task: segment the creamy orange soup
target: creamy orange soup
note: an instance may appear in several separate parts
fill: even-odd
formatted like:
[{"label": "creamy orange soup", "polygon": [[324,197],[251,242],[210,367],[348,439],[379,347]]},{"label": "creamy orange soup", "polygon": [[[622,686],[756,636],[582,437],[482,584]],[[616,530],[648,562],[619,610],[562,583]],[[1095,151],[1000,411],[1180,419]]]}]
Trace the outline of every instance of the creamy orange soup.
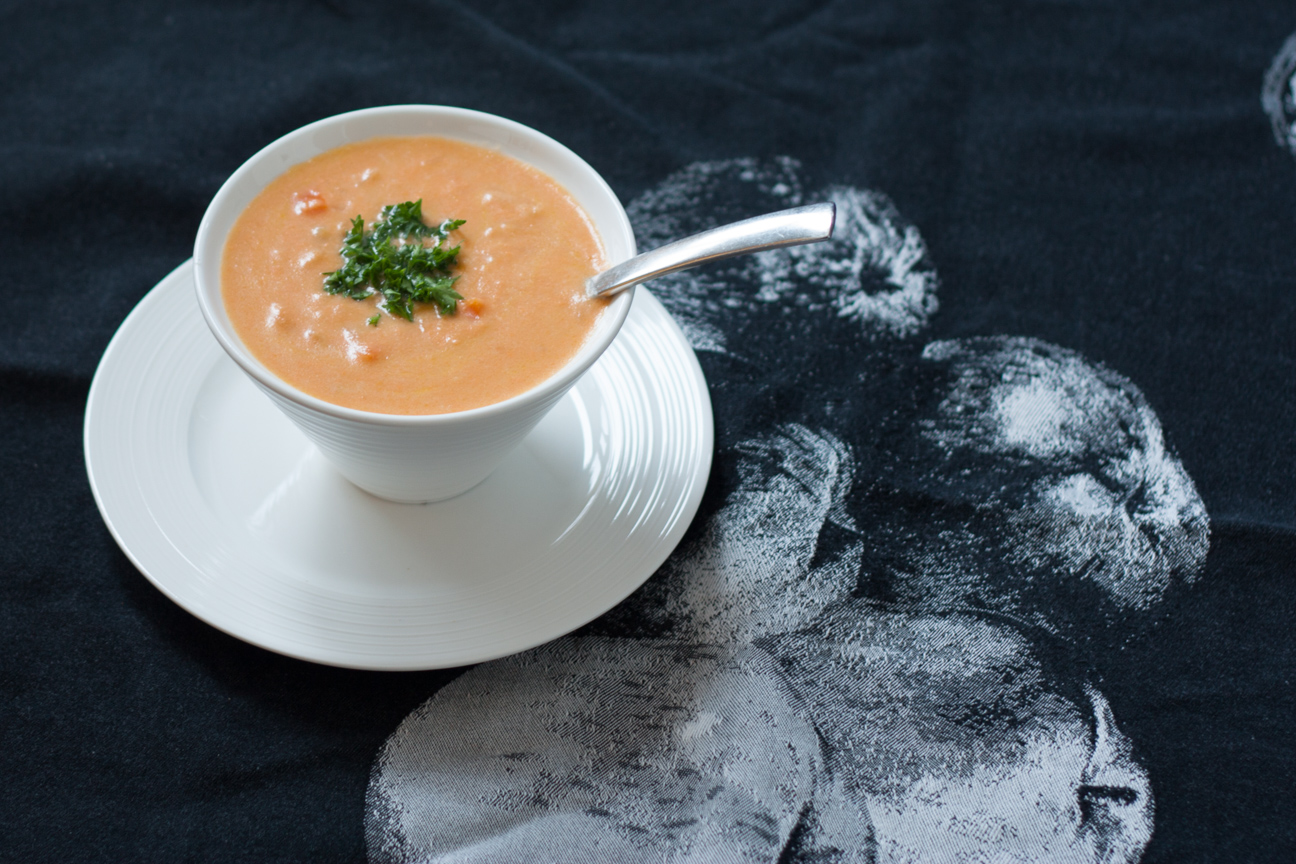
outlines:
[{"label": "creamy orange soup", "polygon": [[[305,392],[337,405],[390,414],[433,414],[465,410],[498,402],[530,389],[557,371],[579,350],[608,301],[584,296],[584,280],[605,268],[602,245],[588,217],[562,187],[538,169],[489,149],[441,137],[379,138],[338,148],[290,169],[266,187],[237,220],[226,242],[221,269],[223,301],[234,327],[250,351],[278,377]],[[368,230],[384,206],[421,199],[425,223],[434,226],[449,218],[466,220],[445,242],[460,247],[455,288],[464,298],[453,315],[439,315],[433,304],[415,304],[413,323],[380,311],[380,294],[361,301],[323,291],[324,274],[344,265],[339,250],[353,217],[363,216]]]}]

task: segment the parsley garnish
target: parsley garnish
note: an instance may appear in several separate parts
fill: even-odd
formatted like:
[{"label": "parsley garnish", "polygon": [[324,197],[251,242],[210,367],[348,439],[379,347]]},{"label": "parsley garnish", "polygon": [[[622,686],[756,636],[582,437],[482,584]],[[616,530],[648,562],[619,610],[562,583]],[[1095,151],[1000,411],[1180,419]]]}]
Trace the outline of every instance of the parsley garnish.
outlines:
[{"label": "parsley garnish", "polygon": [[[456,262],[460,247],[445,248],[441,245],[448,233],[463,225],[465,220],[447,220],[434,228],[423,223],[420,200],[383,207],[371,231],[366,234],[363,216],[356,216],[346,234],[340,251],[344,261],[342,269],[325,274],[324,291],[333,294],[343,294],[359,301],[380,292],[384,299],[383,307],[391,314],[412,320],[412,302],[434,303],[442,315],[454,314],[462,296],[452,287],[459,277],[449,275],[449,268]],[[377,321],[371,318],[368,323],[376,326]]]}]

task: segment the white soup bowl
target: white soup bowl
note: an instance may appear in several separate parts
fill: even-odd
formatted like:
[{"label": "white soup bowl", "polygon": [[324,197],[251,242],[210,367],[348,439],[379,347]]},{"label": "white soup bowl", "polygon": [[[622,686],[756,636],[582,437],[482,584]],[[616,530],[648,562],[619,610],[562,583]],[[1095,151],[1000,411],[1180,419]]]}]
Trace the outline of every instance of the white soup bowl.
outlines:
[{"label": "white soup bowl", "polygon": [[591,219],[601,239],[609,267],[633,256],[637,248],[625,209],[602,177],[574,152],[545,135],[516,122],[472,110],[442,106],[407,105],[365,109],[320,120],[277,139],[249,159],[219,189],[199,225],[194,255],[197,295],[202,314],[222,348],[319,449],[340,474],[364,490],[387,500],[414,503],[438,501],[460,494],[483,481],[574,384],[612,342],[629,312],[633,291],[624,291],[610,302],[577,354],[557,372],[535,387],[501,402],[461,412],[427,415],[392,415],[342,407],[302,392],[276,376],[251,354],[232,326],[221,296],[221,259],[228,234],[238,217],[263,188],[287,169],[337,147],[377,137],[426,135],[450,138],[490,148],[538,168],[563,186]]}]

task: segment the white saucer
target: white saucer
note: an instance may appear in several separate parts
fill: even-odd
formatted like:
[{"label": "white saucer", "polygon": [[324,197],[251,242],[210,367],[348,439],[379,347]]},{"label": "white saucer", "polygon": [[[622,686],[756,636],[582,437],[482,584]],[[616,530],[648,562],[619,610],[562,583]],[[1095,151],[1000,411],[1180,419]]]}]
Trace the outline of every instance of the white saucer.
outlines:
[{"label": "white saucer", "polygon": [[331,665],[378,670],[413,670],[467,665],[524,650],[571,631],[608,610],[645,581],[676,546],[697,510],[710,469],[714,428],[709,397],[697,359],[679,329],[657,300],[641,288],[622,331],[603,357],[486,482],[458,498],[432,505],[399,505],[375,499],[344,481],[221,351],[198,312],[189,261],[162,280],[127,318],[105,352],[89,393],[84,432],[88,475],[101,514],[121,548],[149,580],[182,608],[231,635],[282,654]]}]

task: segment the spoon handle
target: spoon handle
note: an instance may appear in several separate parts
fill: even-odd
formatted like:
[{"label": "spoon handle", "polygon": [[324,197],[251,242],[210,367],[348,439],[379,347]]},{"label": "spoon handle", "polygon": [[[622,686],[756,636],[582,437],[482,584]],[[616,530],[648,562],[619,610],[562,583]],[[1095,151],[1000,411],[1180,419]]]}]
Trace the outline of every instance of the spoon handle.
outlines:
[{"label": "spoon handle", "polygon": [[631,286],[669,273],[737,255],[774,248],[819,242],[831,238],[835,219],[835,203],[822,203],[779,211],[718,227],[674,242],[631,258],[587,280],[586,289],[588,296],[611,295]]}]

